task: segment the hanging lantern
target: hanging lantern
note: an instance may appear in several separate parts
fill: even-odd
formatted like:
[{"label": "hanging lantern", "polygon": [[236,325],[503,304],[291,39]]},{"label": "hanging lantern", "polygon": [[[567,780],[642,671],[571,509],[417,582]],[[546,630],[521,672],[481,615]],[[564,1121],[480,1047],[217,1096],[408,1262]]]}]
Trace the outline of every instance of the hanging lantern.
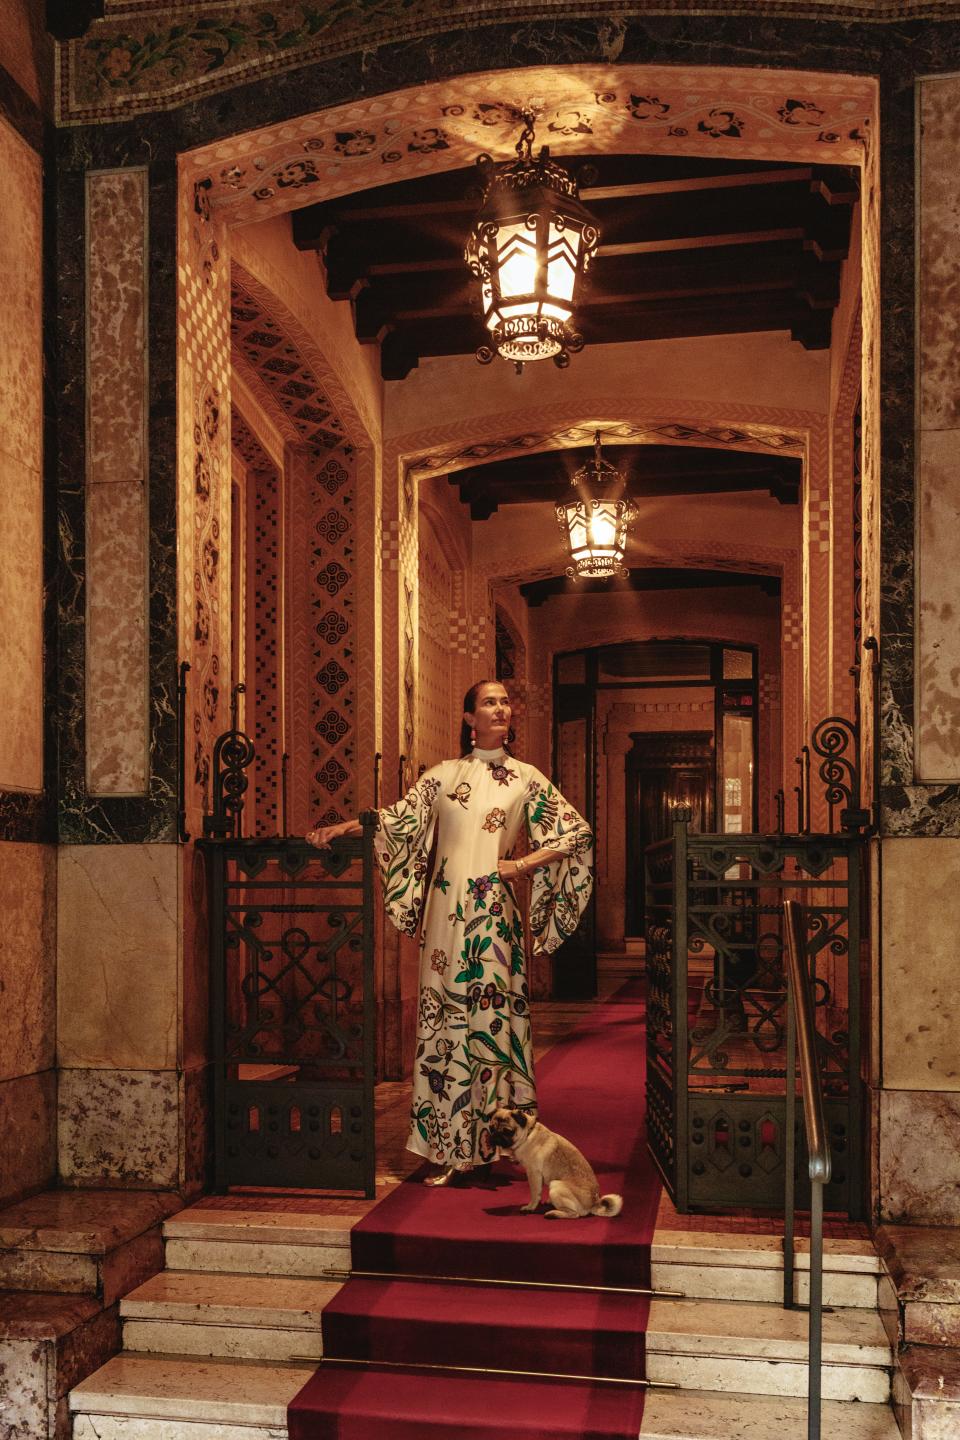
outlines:
[{"label": "hanging lantern", "polygon": [[529,361],[551,358],[561,369],[569,364],[569,355],[582,349],[583,339],[575,327],[575,307],[585,274],[597,250],[600,234],[592,217],[580,203],[577,182],[567,170],[550,160],[548,147],[542,147],[537,158],[533,159],[534,116],[524,111],[525,127],[516,146],[517,160],[497,166],[488,154],[477,159],[485,182],[483,204],[465,248],[465,261],[480,284],[484,321],[490,333],[490,344],[478,347],[477,360],[488,364],[496,354],[515,363],[518,371]]},{"label": "hanging lantern", "polygon": [[595,435],[594,458],[576,472],[571,482],[574,495],[569,501],[556,507],[558,522],[568,541],[573,563],[565,572],[572,578],[600,578],[629,573],[623,565],[628,525],[637,513],[629,497],[624,497],[625,478],[617,469],[602,458],[599,430]]}]

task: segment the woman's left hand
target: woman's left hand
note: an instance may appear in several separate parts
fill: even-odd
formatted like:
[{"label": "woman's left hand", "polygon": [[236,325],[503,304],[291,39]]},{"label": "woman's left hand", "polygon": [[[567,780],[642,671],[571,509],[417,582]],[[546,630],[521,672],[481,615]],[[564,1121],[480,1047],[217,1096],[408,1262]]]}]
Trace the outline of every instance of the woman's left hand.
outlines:
[{"label": "woman's left hand", "polygon": [[520,864],[515,860],[507,858],[501,858],[498,862],[498,873],[501,880],[512,881],[521,878],[529,878],[531,874],[530,868],[524,864]]}]

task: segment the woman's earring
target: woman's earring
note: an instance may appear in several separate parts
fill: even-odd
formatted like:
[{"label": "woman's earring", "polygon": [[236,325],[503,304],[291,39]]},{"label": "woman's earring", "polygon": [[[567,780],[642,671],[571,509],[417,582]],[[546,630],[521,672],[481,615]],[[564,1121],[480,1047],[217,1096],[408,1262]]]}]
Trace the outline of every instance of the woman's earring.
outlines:
[{"label": "woman's earring", "polygon": [[475,729],[471,728],[470,735],[471,742],[475,744],[476,738],[476,733]]}]

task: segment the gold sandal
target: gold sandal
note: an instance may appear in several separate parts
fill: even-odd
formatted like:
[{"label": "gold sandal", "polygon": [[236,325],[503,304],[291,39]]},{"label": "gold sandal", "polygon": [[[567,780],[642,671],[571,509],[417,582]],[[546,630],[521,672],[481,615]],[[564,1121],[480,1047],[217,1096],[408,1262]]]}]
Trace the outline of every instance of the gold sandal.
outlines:
[{"label": "gold sandal", "polygon": [[423,1183],[432,1186],[442,1186],[450,1184],[452,1180],[458,1172],[452,1167],[442,1171],[438,1174],[426,1177]]}]

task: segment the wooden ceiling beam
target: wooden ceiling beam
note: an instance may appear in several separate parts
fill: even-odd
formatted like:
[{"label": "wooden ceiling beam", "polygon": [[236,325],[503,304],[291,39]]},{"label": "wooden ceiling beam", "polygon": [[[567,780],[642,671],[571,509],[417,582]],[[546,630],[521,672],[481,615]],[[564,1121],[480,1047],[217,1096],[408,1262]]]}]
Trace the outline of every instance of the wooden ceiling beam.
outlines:
[{"label": "wooden ceiling beam", "polygon": [[[629,443],[608,447],[608,456],[624,476],[629,495],[639,499],[742,493],[767,493],[780,504],[798,504],[802,470],[801,461],[795,457],[693,446]],[[568,494],[571,478],[588,457],[587,451],[550,449],[479,464],[448,474],[449,483],[457,487],[462,502],[470,507],[473,519],[485,519],[503,504],[556,503]]]},{"label": "wooden ceiling beam", "polygon": [[[656,179],[634,183],[590,184],[580,187],[581,198],[588,207],[612,200],[641,200],[661,196],[689,196],[696,199],[706,194],[753,188],[776,189],[787,186],[822,196],[830,204],[853,205],[859,194],[853,178],[841,168],[804,165],[774,169]],[[306,207],[293,213],[294,244],[300,249],[315,249],[326,226],[368,222],[409,221],[417,224],[426,217],[473,216],[479,207],[478,178],[472,168],[454,172],[444,172],[449,190],[453,174],[462,175],[462,194],[451,193],[441,198],[401,198],[404,185],[379,188],[399,192],[395,198],[376,200],[377,189]],[[596,163],[591,157],[557,157],[568,166]],[[422,182],[405,182],[406,187],[423,186]]]},{"label": "wooden ceiling beam", "polygon": [[744,571],[700,570],[694,568],[658,567],[638,567],[630,569],[627,576],[606,580],[573,580],[564,575],[546,578],[521,584],[518,589],[530,608],[538,607],[554,596],[567,595],[577,597],[587,593],[613,594],[619,591],[684,590],[710,588],[759,588],[766,596],[779,597],[781,589],[780,577]]},{"label": "wooden ceiling beam", "polygon": [[[657,255],[617,257],[598,263],[582,303],[584,310],[620,305],[638,300],[712,294],[742,294],[764,290],[782,290],[803,296],[811,306],[835,305],[839,299],[840,263],[824,264],[800,249],[789,252],[760,255],[746,268],[742,256],[726,256],[720,261],[698,261],[690,256]],[[369,285],[400,320],[450,314],[479,313],[479,298],[475,284],[463,268],[421,272],[412,267],[387,279],[370,268]]]},{"label": "wooden ceiling beam", "polygon": [[[583,314],[581,327],[586,343],[592,345],[705,335],[769,332],[797,332],[796,338],[809,349],[829,347],[831,311],[813,311],[791,300],[785,302],[779,293],[741,298],[736,304],[719,305],[702,300],[695,308],[682,308],[682,302],[666,302],[664,308],[628,314],[617,312],[614,321],[608,323],[588,313]],[[471,321],[467,331],[462,317],[404,322],[420,356],[469,354],[484,341],[485,332],[479,317]]]}]

